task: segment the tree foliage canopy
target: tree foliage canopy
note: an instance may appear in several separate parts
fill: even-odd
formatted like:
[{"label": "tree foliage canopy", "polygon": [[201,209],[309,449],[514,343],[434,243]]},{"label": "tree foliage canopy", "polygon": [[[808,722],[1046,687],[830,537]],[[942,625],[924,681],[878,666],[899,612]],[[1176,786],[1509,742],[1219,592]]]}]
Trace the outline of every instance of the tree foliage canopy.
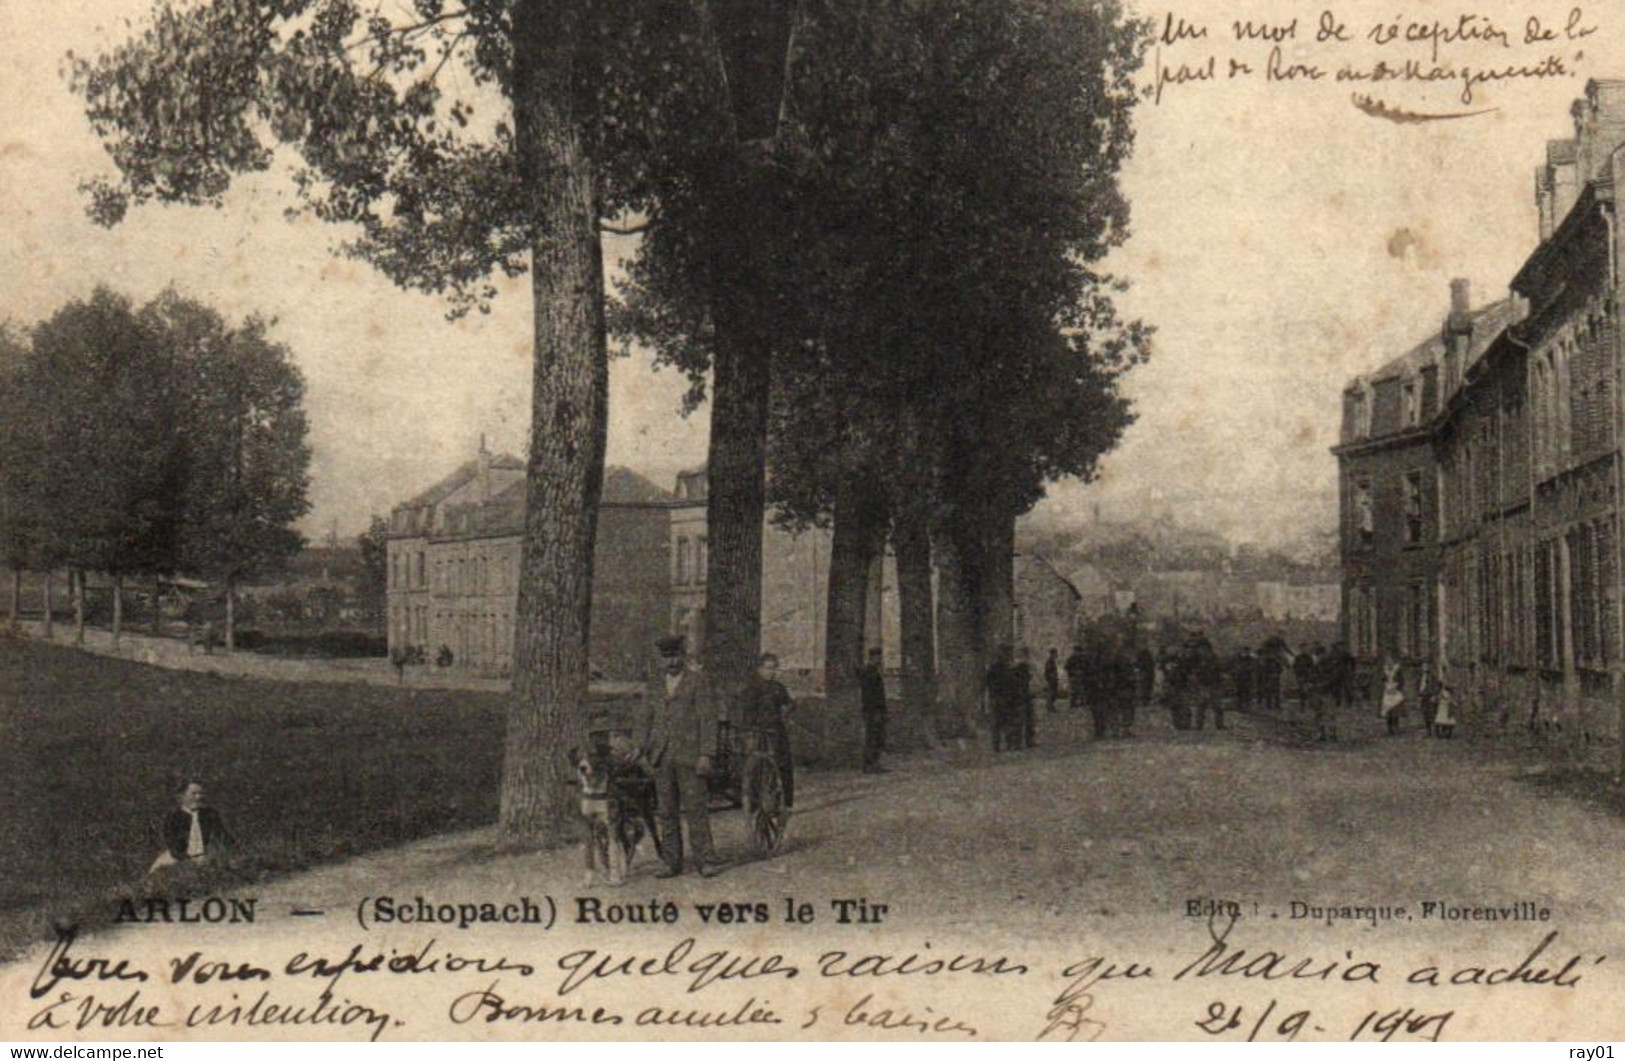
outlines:
[{"label": "tree foliage canopy", "polygon": [[139,309],[127,298],[101,286],[86,299],[69,302],[32,329],[25,344],[15,336],[5,341],[3,442],[0,452],[0,506],[10,558],[17,566],[65,564],[115,574],[184,572],[207,577],[238,577],[295,552],[303,542],[292,526],[308,509],[308,427],[303,409],[303,381],[286,348],[268,339],[266,321],[254,317],[234,329],[212,310],[171,290]]},{"label": "tree foliage canopy", "polygon": [[[886,474],[900,495],[990,497],[1010,512],[1025,510],[1041,496],[1043,483],[1065,475],[1089,478],[1132,418],[1116,382],[1149,350],[1149,329],[1117,313],[1118,286],[1099,264],[1127,236],[1129,211],[1118,173],[1133,144],[1134,81],[1148,35],[1116,2],[929,0],[818,0],[805,5],[797,22],[784,105],[785,128],[762,162],[775,176],[751,218],[762,267],[756,285],[774,320],[773,498],[792,524],[828,518],[835,482],[858,466]],[[693,379],[691,405],[701,398],[714,340],[703,266],[706,201],[696,195],[661,197],[612,323],[624,339],[646,344]]]},{"label": "tree foliage canopy", "polygon": [[[487,307],[497,292],[493,274],[522,275],[537,233],[511,114],[514,10],[521,0],[416,0],[392,9],[343,0],[216,0],[198,6],[161,0],[143,33],[103,56],[74,58],[71,78],[118,173],[86,182],[93,217],[112,225],[134,204],[151,201],[219,206],[234,177],[271,169],[281,157],[289,162],[303,213],[351,227],[345,251],[370,262],[399,285],[447,295],[456,314]],[[701,142],[718,122],[716,70],[706,64],[704,6],[675,0],[601,0],[591,5],[556,4],[556,18],[582,20],[583,54],[576,57],[572,101],[597,169],[604,217],[637,210],[652,201],[651,176],[674,146]]]}]

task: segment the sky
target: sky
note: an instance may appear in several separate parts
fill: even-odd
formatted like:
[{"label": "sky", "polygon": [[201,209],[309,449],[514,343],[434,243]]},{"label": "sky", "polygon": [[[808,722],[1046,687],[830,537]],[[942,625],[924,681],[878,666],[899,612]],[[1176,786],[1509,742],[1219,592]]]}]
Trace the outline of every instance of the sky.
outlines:
[{"label": "sky", "polygon": [[[1625,18],[1586,10],[1567,34],[1572,2],[1487,3],[1469,10],[1427,0],[1308,4],[1270,2],[1140,6],[1162,31],[1173,16],[1209,33],[1159,45],[1141,79],[1151,88],[1168,72],[1161,98],[1139,106],[1136,151],[1122,177],[1133,211],[1131,236],[1107,267],[1131,284],[1122,307],[1157,328],[1153,357],[1126,382],[1139,417],[1094,484],[1056,483],[1037,515],[1047,522],[1165,517],[1260,545],[1286,545],[1336,524],[1336,437],[1342,386],[1437,331],[1447,307],[1450,278],[1469,278],[1476,303],[1498,299],[1537,239],[1532,177],[1547,140],[1572,134],[1569,107],[1591,77],[1625,76]],[[8,42],[0,62],[0,318],[30,324],[103,281],[143,301],[171,284],[233,316],[268,314],[305,375],[314,456],[308,536],[349,535],[474,454],[483,435],[493,450],[520,453],[528,428],[531,347],[528,280],[505,282],[491,314],[448,323],[443,301],[398,289],[365,264],[332,254],[343,233],[311,220],[287,221],[292,187],[277,173],[238,182],[221,209],[144,206],[111,231],[89,222],[79,183],[110,168],[62,74],[65,54],[111,48],[145,18],[149,0],[78,0],[51,6],[0,0]],[[708,412],[679,416],[686,381],[636,352],[611,364],[609,459],[663,482],[705,458]],[[1492,70],[1536,64],[1556,55],[1562,70],[1480,84],[1466,104],[1460,81],[1360,83],[1337,81],[1337,69],[1368,70],[1376,60]],[[1365,114],[1350,102],[1356,91],[1408,112],[1477,116],[1401,124]],[[1284,26],[1298,19],[1272,64],[1269,42],[1235,43],[1234,19]],[[1396,41],[1378,47],[1370,31],[1402,17]],[[613,236],[605,249],[611,267],[632,248]]]}]

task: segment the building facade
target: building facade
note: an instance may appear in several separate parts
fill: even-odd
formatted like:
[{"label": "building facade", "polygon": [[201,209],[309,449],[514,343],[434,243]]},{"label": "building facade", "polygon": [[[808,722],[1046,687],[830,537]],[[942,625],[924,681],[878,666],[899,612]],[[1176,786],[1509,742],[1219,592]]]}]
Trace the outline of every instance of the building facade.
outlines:
[{"label": "building facade", "polygon": [[[483,675],[504,676],[511,672],[524,514],[524,468],[516,458],[490,455],[482,446],[478,455],[425,492],[393,509],[387,546],[389,645],[392,654],[416,648],[431,662],[448,653],[453,667]],[[708,551],[706,471],[702,468],[679,474],[670,493],[627,469],[607,469],[595,549],[590,659],[596,677],[635,682],[650,673],[654,641],[668,633],[684,633],[696,653],[704,648]],[[782,672],[801,678],[803,688],[821,688],[826,639],[831,533],[822,527],[791,533],[770,520],[764,526],[761,649],[779,656]],[[1039,557],[1018,557],[1015,566],[1014,632],[1018,641],[1035,646],[1069,642],[1077,629],[1079,591]],[[888,669],[901,666],[901,609],[894,558],[878,557],[870,577],[866,635],[869,644],[881,646]]]},{"label": "building facade", "polygon": [[1574,138],[1549,143],[1535,179],[1540,241],[1510,283],[1511,297],[1479,310],[1468,309],[1465,281],[1454,284],[1451,311],[1438,336],[1346,389],[1339,459],[1345,631],[1355,654],[1368,661],[1389,655],[1438,669],[1473,716],[1496,725],[1527,725],[1578,745],[1619,743],[1625,702],[1622,617],[1620,396],[1625,360],[1620,341],[1619,299],[1622,240],[1614,203],[1625,169],[1625,81],[1593,81],[1573,108]]},{"label": "building facade", "polygon": [[[482,445],[480,453],[430,489],[392,510],[387,547],[389,646],[392,655],[415,648],[432,661],[449,649],[452,666],[478,674],[503,677],[511,672],[524,514],[524,467],[516,458],[488,454]],[[627,469],[607,468],[594,553],[593,621],[589,653],[594,674],[607,680],[637,681],[644,677],[654,641],[667,632],[672,596],[669,526],[674,499],[668,493]]]}]

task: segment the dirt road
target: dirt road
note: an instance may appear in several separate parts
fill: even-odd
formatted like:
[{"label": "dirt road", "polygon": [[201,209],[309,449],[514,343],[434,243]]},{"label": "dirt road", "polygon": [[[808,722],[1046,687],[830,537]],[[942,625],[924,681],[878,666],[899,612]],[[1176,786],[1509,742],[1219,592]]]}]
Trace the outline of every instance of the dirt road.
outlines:
[{"label": "dirt road", "polygon": [[[1133,740],[1092,742],[1082,716],[1042,717],[1038,749],[996,756],[978,746],[897,761],[888,775],[816,774],[804,779],[788,845],[771,861],[738,861],[716,879],[656,880],[649,848],[625,888],[582,887],[579,852],[495,857],[486,831],[454,835],[316,870],[257,889],[258,922],[239,926],[135,925],[80,942],[102,953],[169,954],[208,938],[211,952],[344,954],[352,943],[372,951],[484,947],[564,970],[567,952],[660,954],[685,937],[745,952],[795,950],[1006,956],[1031,968],[1030,978],[985,977],[972,986],[886,981],[883,992],[849,980],[798,984],[796,1010],[815,1023],[809,1034],[925,1036],[925,1031],[870,1022],[876,998],[941,1013],[961,1006],[980,1038],[1089,1033],[1110,1037],[1237,1038],[1250,1024],[1208,1021],[1210,1006],[1284,1007],[1253,1032],[1268,1039],[1288,1005],[1314,1012],[1293,1033],[1329,1039],[1371,1033],[1386,1005],[1415,1013],[1398,1037],[1619,1037],[1619,957],[1625,949],[1625,823],[1607,811],[1540,786],[1538,756],[1463,741],[1381,737],[1363,718],[1345,724],[1346,740],[1334,746],[1304,743],[1276,722],[1233,717],[1227,732],[1175,733],[1158,718],[1143,719]],[[357,905],[382,894],[404,901],[510,903],[521,897],[552,896],[560,924],[547,936],[512,928],[356,925]],[[1380,981],[1355,985],[1259,973],[1214,968],[1213,945],[1349,967],[1364,959],[1385,966]],[[383,996],[411,1008],[389,1035],[469,1034],[455,1007],[468,988],[434,988],[426,977]],[[1539,946],[1526,969],[1568,966],[1583,984],[1428,986],[1424,969],[1512,968]],[[1088,956],[1157,968],[1148,981],[1092,988],[1090,1017],[1051,1005]],[[722,853],[743,855],[743,822],[735,812],[716,817]],[[483,1034],[566,1035],[565,1031],[504,1021]],[[630,987],[604,982],[591,997],[631,1008]],[[17,992],[38,953],[0,976],[0,992]],[[789,927],[784,916],[805,901],[816,924]],[[717,902],[738,902],[739,921],[717,927]],[[845,1024],[818,1024],[824,1005],[841,1007]],[[627,925],[672,909],[676,924]],[[726,1034],[785,1034],[739,1026]],[[625,1027],[569,1033],[627,1035]],[[294,909],[323,913],[296,921]],[[352,973],[348,991],[367,987]]]}]

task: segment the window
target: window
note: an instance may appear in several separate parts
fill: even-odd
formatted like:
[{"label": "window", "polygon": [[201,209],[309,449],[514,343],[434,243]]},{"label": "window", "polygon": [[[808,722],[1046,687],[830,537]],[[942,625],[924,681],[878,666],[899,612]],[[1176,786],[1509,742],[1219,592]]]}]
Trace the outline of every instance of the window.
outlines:
[{"label": "window", "polygon": [[1614,526],[1612,518],[1579,525],[1567,534],[1569,558],[1569,607],[1572,623],[1574,662],[1578,667],[1603,671],[1617,655],[1618,598],[1614,583]]},{"label": "window", "polygon": [[1419,425],[1421,417],[1421,395],[1419,382],[1413,378],[1404,382],[1401,389],[1403,427],[1413,427]]},{"label": "window", "polygon": [[1369,543],[1374,533],[1374,517],[1373,484],[1371,476],[1358,476],[1352,482],[1352,514],[1354,522],[1354,535],[1356,540],[1362,543]]},{"label": "window", "polygon": [[1424,540],[1425,532],[1423,494],[1423,474],[1421,470],[1411,470],[1404,475],[1404,490],[1405,542],[1410,543],[1418,543]]},{"label": "window", "polygon": [[416,553],[417,568],[415,584],[420,588],[426,586],[427,580],[426,553],[423,550]]},{"label": "window", "polygon": [[708,567],[708,538],[701,536],[696,539],[696,550],[694,582],[702,585],[706,582]]},{"label": "window", "polygon": [[1537,548],[1535,554],[1536,646],[1536,660],[1543,669],[1554,670],[1561,666],[1563,631],[1562,617],[1559,607],[1561,595],[1557,582],[1560,570],[1557,542],[1542,542]]},{"label": "window", "polygon": [[686,537],[679,537],[677,544],[676,558],[675,581],[677,585],[685,585],[689,583],[690,563],[690,540]]},{"label": "window", "polygon": [[1358,585],[1350,587],[1347,605],[1347,632],[1350,653],[1358,659],[1375,660],[1379,654],[1377,631],[1377,605],[1374,592],[1369,585]]},{"label": "window", "polygon": [[1408,585],[1405,631],[1405,650],[1407,655],[1414,659],[1422,658],[1428,650],[1431,643],[1430,626],[1429,587],[1424,583],[1418,582]]}]

